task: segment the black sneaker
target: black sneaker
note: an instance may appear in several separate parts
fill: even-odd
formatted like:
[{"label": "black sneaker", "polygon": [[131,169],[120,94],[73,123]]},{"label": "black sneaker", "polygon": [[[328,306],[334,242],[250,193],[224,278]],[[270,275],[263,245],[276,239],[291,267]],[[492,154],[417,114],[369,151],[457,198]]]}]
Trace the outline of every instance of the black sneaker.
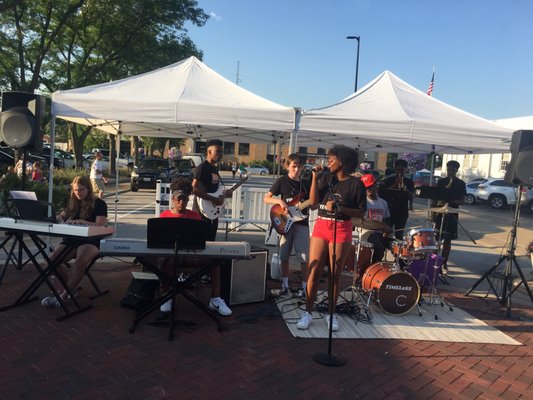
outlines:
[{"label": "black sneaker", "polygon": [[286,287],[281,289],[278,295],[280,296],[278,297],[283,297],[288,296],[289,292],[289,288]]}]

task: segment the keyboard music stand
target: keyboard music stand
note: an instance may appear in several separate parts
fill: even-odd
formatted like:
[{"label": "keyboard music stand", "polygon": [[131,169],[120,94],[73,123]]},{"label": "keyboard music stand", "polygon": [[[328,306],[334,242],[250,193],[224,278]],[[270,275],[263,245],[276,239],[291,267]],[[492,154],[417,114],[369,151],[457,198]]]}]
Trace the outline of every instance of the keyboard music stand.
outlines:
[{"label": "keyboard music stand", "polygon": [[[26,219],[45,220],[47,216],[43,207],[49,208],[37,200],[35,192],[15,191],[10,191],[10,196],[5,201],[5,205],[8,217]],[[25,262],[23,258],[24,251],[22,245],[24,238],[24,233],[12,231],[6,231],[6,236],[0,244],[0,248],[6,253],[6,259],[0,273],[0,285],[2,282],[5,274],[10,263],[14,265],[15,269],[20,270],[31,261],[29,257]],[[8,251],[6,247],[11,240],[13,240]],[[45,242],[38,238],[42,245],[46,246]],[[32,255],[36,256],[40,253],[38,251]],[[29,212],[31,215],[24,215]]]},{"label": "keyboard music stand", "polygon": [[[148,247],[155,248],[174,249],[174,260],[172,277],[161,272],[152,256],[138,256],[137,258],[142,265],[156,275],[160,281],[165,283],[171,288],[168,292],[152,302],[152,303],[136,312],[129,332],[133,333],[138,323],[170,299],[172,303],[168,341],[172,341],[174,337],[175,317],[175,297],[180,293],[187,299],[216,322],[219,331],[223,331],[225,327],[215,313],[211,310],[187,289],[192,284],[199,281],[201,277],[220,264],[220,258],[205,258],[206,264],[196,269],[182,282],[178,281],[177,270],[187,264],[186,260],[194,255],[194,249],[204,249],[207,236],[207,225],[204,221],[181,218],[153,218],[148,220],[147,239]],[[179,250],[191,250],[187,254],[178,254]]]}]

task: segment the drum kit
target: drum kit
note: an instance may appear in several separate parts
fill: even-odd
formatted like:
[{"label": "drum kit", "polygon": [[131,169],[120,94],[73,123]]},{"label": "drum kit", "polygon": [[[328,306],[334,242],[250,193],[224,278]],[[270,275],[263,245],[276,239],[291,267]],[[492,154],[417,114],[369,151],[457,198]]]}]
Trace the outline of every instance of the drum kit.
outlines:
[{"label": "drum kit", "polygon": [[[383,261],[372,263],[373,245],[366,240],[371,232],[366,232],[353,241],[353,251],[347,261],[347,271],[353,273],[354,282],[352,289],[366,299],[366,307],[372,299],[386,314],[399,315],[407,314],[417,307],[419,315],[422,315],[419,305],[422,299],[422,293],[427,291],[430,295],[430,304],[434,306],[436,297],[440,298],[439,302],[443,307],[444,301],[437,293],[435,288],[438,277],[441,272],[442,258],[437,255],[440,249],[436,239],[436,230],[431,228],[415,227],[405,231],[404,240],[396,240],[392,242],[390,251],[394,257],[394,261]],[[353,218],[352,222],[356,228],[380,230],[390,229],[385,223],[377,221]],[[434,319],[438,319],[436,312]]]}]

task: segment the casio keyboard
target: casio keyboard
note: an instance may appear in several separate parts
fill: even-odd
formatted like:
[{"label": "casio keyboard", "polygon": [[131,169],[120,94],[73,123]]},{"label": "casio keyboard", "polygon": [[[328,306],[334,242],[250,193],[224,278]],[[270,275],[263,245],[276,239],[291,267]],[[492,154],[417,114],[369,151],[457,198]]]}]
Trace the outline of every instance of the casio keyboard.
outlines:
[{"label": "casio keyboard", "polygon": [[42,221],[27,220],[4,217],[0,219],[0,230],[11,231],[17,231],[32,234],[42,234],[48,236],[63,236],[93,238],[111,236],[114,232],[114,228],[106,226],[93,226],[69,224],[65,223],[61,224]]},{"label": "casio keyboard", "polygon": [[[133,322],[129,330],[133,332],[139,322],[161,306],[165,302],[180,294],[205,313],[217,323],[219,331],[224,330],[223,325],[218,316],[193,294],[188,290],[193,283],[198,282],[203,275],[209,273],[215,268],[220,266],[220,262],[224,260],[250,258],[250,244],[246,242],[226,242],[206,241],[204,249],[181,249],[177,250],[166,248],[148,248],[146,240],[123,238],[109,238],[100,241],[100,254],[110,256],[133,256],[148,270],[157,275],[160,281],[167,284],[171,290],[154,300],[150,305],[136,311]],[[174,274],[169,276],[161,272],[155,261],[157,256],[174,256],[178,256],[174,261]],[[187,267],[187,260],[192,258],[205,260],[200,266],[196,265],[184,282],[176,279],[178,268]],[[174,318],[175,307],[171,311],[169,340],[173,340]]]},{"label": "casio keyboard", "polygon": [[[100,254],[103,256],[131,256],[135,257],[140,256],[171,256],[175,254],[173,249],[157,248],[147,248],[147,240],[139,239],[119,238],[101,239],[100,246]],[[250,257],[250,244],[247,242],[227,242],[207,241],[204,249],[179,249],[177,255],[192,255],[209,258],[230,258],[234,259]]]}]

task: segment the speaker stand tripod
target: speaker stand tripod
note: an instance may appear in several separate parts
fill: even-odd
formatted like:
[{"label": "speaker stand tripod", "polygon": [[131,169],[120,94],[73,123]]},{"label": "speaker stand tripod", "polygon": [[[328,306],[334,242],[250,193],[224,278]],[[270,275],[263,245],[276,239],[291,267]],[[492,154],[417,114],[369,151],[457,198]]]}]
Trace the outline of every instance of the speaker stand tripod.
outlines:
[{"label": "speaker stand tripod", "polygon": [[[500,303],[506,306],[506,316],[511,318],[512,299],[512,294],[523,284],[532,302],[533,302],[533,295],[529,287],[526,279],[518,263],[515,253],[517,241],[517,229],[520,215],[521,195],[523,186],[519,185],[516,196],[515,212],[511,234],[511,239],[506,254],[501,256],[495,265],[485,272],[464,295],[467,296],[484,280],[486,279],[490,287]],[[502,278],[503,284],[500,295],[490,279],[490,275],[494,273],[500,266],[500,265],[505,262]],[[513,288],[513,265],[521,278],[521,282]]]}]

